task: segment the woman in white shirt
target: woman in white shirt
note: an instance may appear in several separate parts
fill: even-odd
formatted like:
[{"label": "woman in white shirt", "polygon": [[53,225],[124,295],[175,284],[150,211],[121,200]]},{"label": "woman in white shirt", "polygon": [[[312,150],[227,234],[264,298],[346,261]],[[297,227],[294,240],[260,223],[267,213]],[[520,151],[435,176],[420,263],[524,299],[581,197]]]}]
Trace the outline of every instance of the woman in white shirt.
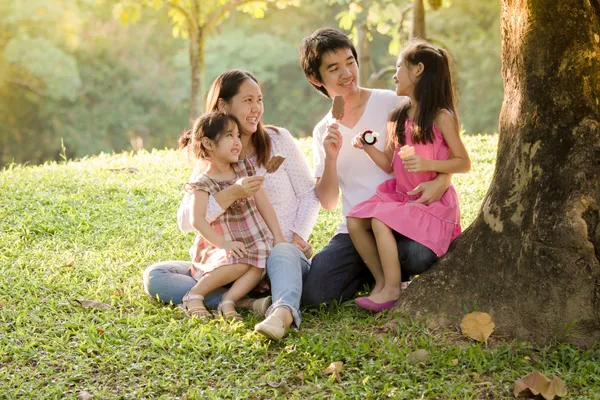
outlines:
[{"label": "woman in white shirt", "polygon": [[[267,272],[271,281],[272,305],[265,311],[266,319],[255,326],[255,330],[269,338],[278,340],[283,337],[292,323],[299,327],[301,319],[299,309],[303,280],[310,268],[309,256],[312,250],[307,242],[318,215],[319,203],[314,190],[314,180],[305,159],[288,131],[282,128],[264,127],[261,121],[263,110],[262,93],[255,77],[248,72],[236,69],[225,72],[214,81],[207,98],[206,111],[220,111],[232,114],[240,121],[243,147],[239,160],[249,159],[256,165],[256,176],[243,178],[238,183],[209,198],[206,214],[207,220],[212,221],[234,202],[252,195],[263,185],[276,212],[284,235],[289,243],[279,243],[272,251],[267,262]],[[183,296],[196,282],[189,273],[190,261],[169,261],[152,265],[145,270],[143,275],[145,290],[151,296],[165,302],[181,303]],[[178,223],[182,230],[188,232],[194,231],[189,220],[188,195],[186,194],[177,213]],[[282,155],[286,159],[277,171],[265,175],[265,163],[274,155]],[[206,305],[217,305],[225,289],[206,295]],[[241,307],[252,308],[259,311],[264,301],[246,300],[237,304]],[[196,167],[193,176],[197,174],[201,166]]]}]

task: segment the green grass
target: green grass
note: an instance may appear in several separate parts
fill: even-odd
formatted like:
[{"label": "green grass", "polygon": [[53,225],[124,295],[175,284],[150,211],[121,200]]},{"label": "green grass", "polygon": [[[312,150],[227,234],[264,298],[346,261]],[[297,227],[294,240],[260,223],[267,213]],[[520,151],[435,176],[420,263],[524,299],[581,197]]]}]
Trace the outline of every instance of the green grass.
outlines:
[{"label": "green grass", "polygon": [[[248,312],[243,323],[232,325],[217,320],[206,323],[188,320],[176,309],[159,305],[144,294],[140,276],[146,266],[161,260],[185,259],[194,235],[179,233],[174,216],[190,169],[183,155],[173,151],[131,154],[104,155],[79,161],[31,167],[12,166],[0,172],[0,269],[0,398],[74,398],[84,390],[98,399],[121,398],[299,398],[492,399],[511,398],[513,381],[535,370],[560,376],[567,384],[570,398],[600,398],[600,373],[598,348],[585,352],[564,344],[542,348],[493,336],[488,346],[467,341],[457,331],[436,329],[419,320],[397,319],[389,313],[374,317],[356,308],[351,302],[317,310],[303,310],[303,327],[276,344],[259,337],[252,329],[259,318]],[[464,228],[475,218],[493,171],[497,136],[469,136],[464,138],[473,160],[473,171],[454,179],[461,200]],[[322,212],[311,241],[317,249],[324,245],[335,229],[339,212]],[[405,356],[416,349],[426,349],[431,356],[427,363],[414,365],[406,363]],[[340,383],[322,373],[331,361],[344,361]],[[111,305],[109,310],[80,308],[75,299],[97,300]],[[124,166],[137,168],[136,173],[110,171]],[[300,143],[309,154],[308,140]]]}]

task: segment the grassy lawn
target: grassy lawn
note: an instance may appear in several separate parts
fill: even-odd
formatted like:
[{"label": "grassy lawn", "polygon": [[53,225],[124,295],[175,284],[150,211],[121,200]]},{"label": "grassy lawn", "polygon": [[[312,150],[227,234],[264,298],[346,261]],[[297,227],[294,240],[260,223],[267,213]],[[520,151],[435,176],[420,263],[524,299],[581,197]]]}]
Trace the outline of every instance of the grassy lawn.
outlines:
[{"label": "grassy lawn", "polygon": [[[104,155],[79,161],[32,167],[13,166],[0,172],[0,269],[0,398],[85,398],[85,391],[97,399],[120,398],[253,398],[492,399],[511,398],[513,381],[534,371],[560,376],[566,383],[570,398],[600,398],[599,347],[586,352],[564,344],[541,348],[527,343],[515,342],[493,336],[487,346],[466,340],[456,331],[430,329],[421,321],[398,318],[390,313],[374,316],[356,308],[352,302],[304,312],[302,330],[293,332],[280,343],[271,343],[252,331],[259,318],[247,312],[244,322],[233,325],[217,320],[206,323],[185,319],[178,309],[162,306],[147,297],[142,288],[141,273],[151,263],[173,259],[186,260],[193,235],[179,232],[174,217],[190,169],[184,157],[175,151],[154,151],[150,153]],[[454,179],[461,200],[464,228],[475,218],[493,172],[497,136],[471,136],[464,138],[473,160],[472,172]],[[322,211],[311,242],[319,250],[334,232],[339,213]],[[427,349],[430,358],[426,363],[410,364],[405,357],[416,349]],[[345,363],[339,381],[322,372],[333,360]],[[75,299],[94,300],[111,305],[107,310],[80,307]],[[136,172],[110,170],[132,167]],[[309,141],[300,142],[309,154]]]}]

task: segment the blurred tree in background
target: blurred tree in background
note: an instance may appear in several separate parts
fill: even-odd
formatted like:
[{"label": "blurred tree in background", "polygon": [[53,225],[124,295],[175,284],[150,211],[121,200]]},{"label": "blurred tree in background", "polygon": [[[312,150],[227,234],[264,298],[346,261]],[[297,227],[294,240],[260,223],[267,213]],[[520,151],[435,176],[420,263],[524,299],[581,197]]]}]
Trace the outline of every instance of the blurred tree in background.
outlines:
[{"label": "blurred tree in background", "polygon": [[[117,19],[123,15],[115,12],[115,6],[126,4],[121,0],[0,0],[0,166],[14,161],[36,163],[68,157],[81,157],[96,153],[148,148],[175,147],[178,133],[188,125],[189,98],[191,93],[189,42],[173,24],[173,15],[149,7],[137,23],[124,25]],[[327,112],[330,101],[316,92],[306,80],[298,65],[298,53],[302,38],[321,27],[340,27],[358,41],[358,33],[349,12],[369,23],[368,33],[370,74],[394,64],[400,47],[407,39],[411,28],[410,3],[388,0],[328,2],[303,0],[300,7],[270,8],[259,20],[235,9],[214,28],[205,45],[205,91],[214,78],[228,68],[244,68],[254,73],[261,82],[265,99],[264,122],[286,127],[296,136],[310,135],[315,123]],[[454,0],[435,9],[425,0],[425,13],[428,38],[450,50],[456,61],[461,119],[468,133],[495,132],[502,99],[502,83],[500,75],[499,8],[497,1],[488,0],[474,3],[465,0]],[[391,73],[376,83],[378,87],[392,87]]]}]

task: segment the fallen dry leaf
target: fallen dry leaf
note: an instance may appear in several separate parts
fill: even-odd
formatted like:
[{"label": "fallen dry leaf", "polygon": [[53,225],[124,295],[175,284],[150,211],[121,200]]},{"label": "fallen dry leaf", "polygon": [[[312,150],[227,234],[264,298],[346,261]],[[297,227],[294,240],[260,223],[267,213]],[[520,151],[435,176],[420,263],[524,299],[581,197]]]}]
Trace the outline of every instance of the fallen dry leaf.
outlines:
[{"label": "fallen dry leaf", "polygon": [[8,301],[4,299],[0,299],[0,308],[2,308],[8,304]]},{"label": "fallen dry leaf", "polygon": [[283,390],[287,390],[288,386],[286,381],[285,378],[281,378],[283,379],[279,382],[273,381],[267,381],[267,385],[273,388],[278,388]]},{"label": "fallen dry leaf", "polygon": [[93,395],[85,391],[81,391],[77,396],[77,399],[80,400],[89,400],[93,399]]},{"label": "fallen dry leaf", "polygon": [[102,329],[97,327],[96,329],[98,334],[100,335],[104,335],[105,334],[105,330]]},{"label": "fallen dry leaf", "polygon": [[551,380],[538,371],[535,371],[524,378],[515,381],[513,391],[514,396],[517,397],[523,396],[532,397],[540,395],[547,400],[553,400],[556,396],[561,397],[565,397],[567,393],[565,384],[563,380],[553,375]]},{"label": "fallen dry leaf", "polygon": [[429,355],[427,351],[423,349],[419,349],[417,350],[412,352],[407,355],[406,360],[408,362],[411,364],[428,361],[429,357]]},{"label": "fallen dry leaf", "polygon": [[95,301],[87,300],[76,299],[75,301],[79,303],[83,308],[93,308],[105,310],[111,309],[109,305],[105,303]]},{"label": "fallen dry leaf", "polygon": [[72,259],[67,263],[60,266],[62,268],[66,267],[70,267],[74,266],[75,262],[75,259],[74,258]]},{"label": "fallen dry leaf", "polygon": [[460,326],[462,334],[478,341],[487,343],[487,341],[494,329],[495,325],[490,315],[482,312],[474,312],[466,315],[462,320]]},{"label": "fallen dry leaf", "polygon": [[343,362],[339,361],[335,361],[337,362],[333,362],[322,372],[326,375],[331,375],[339,382],[341,382],[341,378],[340,373],[343,367]]},{"label": "fallen dry leaf", "polygon": [[459,361],[458,359],[455,359],[451,360],[452,365],[456,366],[457,364],[458,366]]}]

